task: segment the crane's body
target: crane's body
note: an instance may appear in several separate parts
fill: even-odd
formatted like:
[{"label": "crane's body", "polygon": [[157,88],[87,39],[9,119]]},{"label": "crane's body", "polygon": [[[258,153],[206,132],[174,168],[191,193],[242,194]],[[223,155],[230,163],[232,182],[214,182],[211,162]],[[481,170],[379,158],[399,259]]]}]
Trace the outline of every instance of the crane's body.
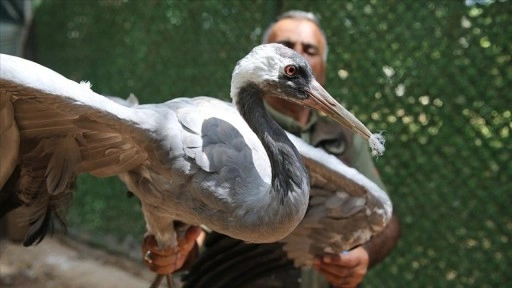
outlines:
[{"label": "crane's body", "polygon": [[47,231],[52,215],[62,220],[70,203],[77,176],[83,172],[102,177],[118,175],[133,193],[140,199],[149,234],[153,235],[161,248],[178,245],[175,222],[193,225],[204,224],[218,232],[249,242],[260,243],[280,240],[293,231],[305,214],[309,196],[309,179],[300,154],[277,123],[266,112],[263,102],[263,96],[281,97],[319,110],[368,139],[371,147],[379,153],[383,151],[382,143],[361,123],[326,92],[313,77],[309,65],[299,54],[279,44],[267,44],[256,47],[235,66],[231,86],[232,105],[207,97],[181,98],[158,104],[123,106],[92,91],[88,83],[76,83],[47,68],[20,58],[4,55],[0,56],[0,156],[2,160],[0,170],[0,212],[11,209],[1,200],[16,198],[31,210],[29,221],[31,225],[24,244],[31,245],[42,240]]},{"label": "crane's body", "polygon": [[[208,97],[174,99],[164,104],[167,117],[162,117],[166,129],[179,137],[160,141],[164,145],[172,148],[170,154],[165,158],[171,168],[168,175],[156,173],[149,167],[143,165],[139,168],[119,175],[131,191],[141,199],[149,233],[160,236],[162,230],[167,234],[172,229],[162,229],[168,226],[169,221],[176,220],[193,225],[203,224],[216,231],[252,242],[272,242],[281,239],[290,233],[290,223],[299,222],[303,217],[305,210],[303,203],[307,202],[307,194],[297,192],[309,185],[305,171],[299,186],[292,188],[293,197],[283,197],[277,202],[271,186],[272,175],[269,169],[270,161],[261,143],[237,111],[228,103]],[[160,105],[139,105],[137,109],[146,109],[150,111],[158,111]],[[152,189],[161,192],[157,194],[149,192],[147,180],[151,182]],[[173,239],[168,237],[156,237],[163,239]]]},{"label": "crane's body", "polygon": [[308,209],[303,219],[293,232],[278,242],[269,244],[248,243],[213,232],[205,238],[204,251],[194,263],[184,278],[184,288],[203,288],[244,287],[256,279],[271,279],[271,275],[275,276],[290,270],[293,266],[310,269],[314,258],[328,254],[340,254],[366,242],[372,237],[382,231],[391,218],[392,204],[387,194],[378,186],[355,169],[347,166],[336,157],[306,143],[297,137],[289,134],[289,137],[302,156],[309,175],[311,188]]},{"label": "crane's body", "polygon": [[[116,103],[92,91],[88,83],[76,83],[42,66],[21,59],[2,55],[2,85],[5,90],[17,91],[13,105],[22,143],[44,139],[51,139],[52,145],[45,145],[44,154],[67,161],[74,158],[72,154],[83,154],[79,163],[68,163],[60,168],[71,170],[48,175],[53,166],[43,167],[49,183],[62,182],[60,186],[54,183],[47,192],[50,198],[60,194],[79,173],[86,172],[101,177],[118,175],[140,199],[147,224],[148,232],[156,236],[164,246],[177,244],[172,225],[174,219],[193,225],[205,224],[219,232],[252,242],[274,242],[290,233],[303,216],[307,199],[306,193],[302,191],[302,198],[291,205],[292,198],[282,199],[287,202],[272,201],[274,196],[271,191],[271,174],[269,159],[260,141],[237,111],[231,104],[210,97],[180,98],[159,104],[150,104],[127,107]],[[28,153],[24,158],[25,165],[32,167],[41,160],[39,153]],[[18,105],[30,111],[31,118],[25,121],[21,114],[16,115]],[[72,121],[78,124],[62,127],[62,121]],[[308,183],[305,176],[301,189],[305,192]],[[25,193],[27,200],[40,190]],[[34,178],[29,173],[35,174],[33,167],[25,175],[30,179]],[[2,169],[2,178],[7,180],[7,169]],[[43,212],[45,207],[33,207],[35,211]],[[57,136],[68,134],[72,136],[62,138]],[[10,152],[5,148],[2,153]]]}]

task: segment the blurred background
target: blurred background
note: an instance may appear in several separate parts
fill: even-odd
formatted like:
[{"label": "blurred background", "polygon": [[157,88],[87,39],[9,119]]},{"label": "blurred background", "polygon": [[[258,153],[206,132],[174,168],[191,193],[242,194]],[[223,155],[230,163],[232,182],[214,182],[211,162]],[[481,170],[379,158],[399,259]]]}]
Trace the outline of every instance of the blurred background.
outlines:
[{"label": "blurred background", "polygon": [[[371,271],[365,281],[365,287],[501,287],[512,282],[510,270],[512,263],[512,140],[512,2],[507,0],[450,0],[414,1],[392,0],[294,1],[290,0],[220,1],[132,1],[114,0],[92,1],[39,0],[31,3],[33,17],[24,56],[77,81],[87,80],[98,93],[126,98],[130,93],[135,94],[141,103],[162,102],[176,97],[206,95],[229,100],[229,82],[235,63],[261,41],[262,33],[277,15],[289,9],[310,10],[319,16],[329,42],[327,90],[372,130],[385,132],[387,152],[375,160],[402,223],[402,238],[392,255]],[[71,237],[139,259],[139,247],[145,230],[137,199],[126,197],[126,187],[116,179],[98,179],[85,175],[79,179],[78,190],[68,216]]]}]

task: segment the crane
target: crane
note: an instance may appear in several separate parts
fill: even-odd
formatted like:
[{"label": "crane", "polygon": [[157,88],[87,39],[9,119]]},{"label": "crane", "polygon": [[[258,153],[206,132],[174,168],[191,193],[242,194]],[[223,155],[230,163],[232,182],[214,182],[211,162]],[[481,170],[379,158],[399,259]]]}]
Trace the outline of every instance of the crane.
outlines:
[{"label": "crane", "polygon": [[319,110],[366,138],[375,153],[382,153],[384,149],[381,135],[371,133],[363,124],[329,95],[313,77],[309,65],[299,54],[279,44],[265,44],[256,47],[234,67],[231,84],[231,94],[233,105],[210,97],[178,98],[159,104],[148,104],[129,107],[118,104],[92,91],[88,82],[77,83],[47,68],[27,60],[7,55],[0,55],[0,156],[2,160],[0,174],[0,201],[2,214],[20,204],[28,207],[30,227],[23,244],[27,246],[39,243],[45,236],[52,218],[64,222],[65,213],[70,204],[77,176],[86,172],[98,177],[118,176],[140,200],[148,235],[154,237],[160,248],[177,247],[179,239],[186,229],[176,223],[195,225],[203,224],[216,231],[252,243],[274,242],[283,239],[299,224],[306,211],[309,193],[308,175],[300,155],[281,128],[266,113],[262,99],[263,95],[278,96]]}]

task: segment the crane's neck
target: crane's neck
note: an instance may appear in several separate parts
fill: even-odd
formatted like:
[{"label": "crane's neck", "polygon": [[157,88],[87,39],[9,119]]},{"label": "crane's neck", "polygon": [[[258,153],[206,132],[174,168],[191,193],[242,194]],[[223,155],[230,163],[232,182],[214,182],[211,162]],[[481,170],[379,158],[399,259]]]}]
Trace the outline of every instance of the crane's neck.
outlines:
[{"label": "crane's neck", "polygon": [[268,113],[265,108],[263,101],[264,92],[260,87],[253,83],[249,83],[241,87],[236,98],[236,105],[241,115],[260,140],[265,149],[270,161],[272,174],[272,187],[274,191],[278,196],[281,204],[284,204],[285,199],[290,196],[289,193],[299,193],[301,197],[309,192],[309,179],[300,154],[288,138],[283,130]]}]

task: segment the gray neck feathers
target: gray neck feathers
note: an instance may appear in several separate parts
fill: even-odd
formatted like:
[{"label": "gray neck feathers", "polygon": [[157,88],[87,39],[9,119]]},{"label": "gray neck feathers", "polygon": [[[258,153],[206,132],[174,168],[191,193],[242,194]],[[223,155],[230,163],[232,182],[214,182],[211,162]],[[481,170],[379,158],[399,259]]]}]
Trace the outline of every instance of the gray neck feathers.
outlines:
[{"label": "gray neck feathers", "polygon": [[270,161],[272,172],[272,188],[278,194],[282,205],[289,193],[296,191],[297,189],[304,190],[309,189],[309,180],[307,172],[303,164],[301,156],[286,135],[284,131],[271,117],[265,109],[263,102],[264,91],[257,85],[253,83],[248,83],[240,88],[235,103],[241,115],[260,140],[266,151]]}]

